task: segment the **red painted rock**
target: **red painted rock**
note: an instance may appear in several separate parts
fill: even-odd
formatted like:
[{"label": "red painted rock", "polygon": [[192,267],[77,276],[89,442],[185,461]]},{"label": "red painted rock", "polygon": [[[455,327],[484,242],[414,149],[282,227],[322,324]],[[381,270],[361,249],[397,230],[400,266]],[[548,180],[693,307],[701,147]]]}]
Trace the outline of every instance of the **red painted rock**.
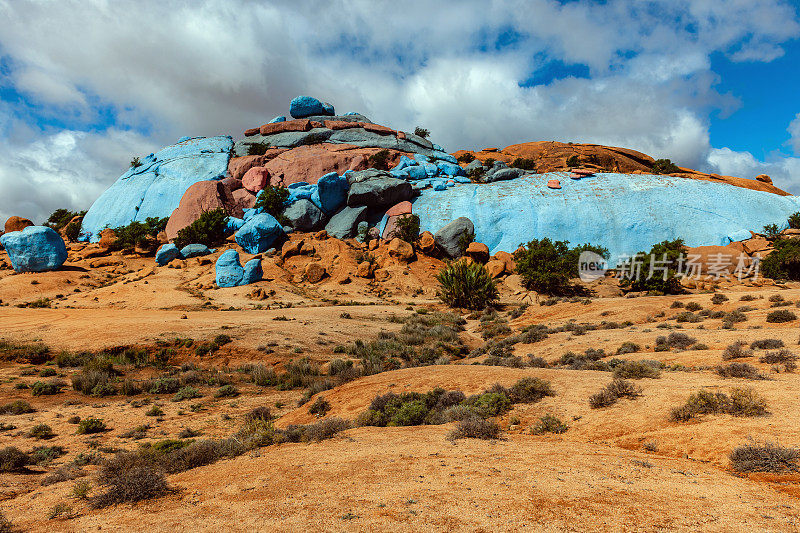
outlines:
[{"label": "red painted rock", "polygon": [[550,179],[552,180],[548,180],[547,185],[549,188],[554,189],[561,189],[561,185],[559,180],[555,179]]},{"label": "red painted rock", "polygon": [[434,253],[436,248],[434,235],[428,231],[424,231],[420,236],[419,243],[419,249],[425,254],[430,255]]},{"label": "red painted rock", "polygon": [[263,166],[272,159],[282,153],[289,150],[285,148],[270,148],[262,155],[247,156],[231,158],[228,167],[228,172],[231,177],[241,179],[250,168],[257,166]]},{"label": "red painted rock", "polygon": [[412,206],[411,202],[407,201],[403,201],[390,208],[386,213],[387,216],[395,216],[405,214],[412,214]]},{"label": "red painted rock", "polygon": [[20,231],[27,227],[35,225],[28,219],[16,216],[12,216],[5,221],[4,232],[7,233],[15,231]]},{"label": "red painted rock", "polygon": [[395,135],[396,131],[388,127],[376,124],[367,123],[359,122],[360,127],[368,131],[375,133],[387,135]]},{"label": "red painted rock", "polygon": [[235,217],[241,217],[243,213],[242,208],[237,205],[232,193],[221,181],[200,181],[189,187],[182,197],[178,207],[172,213],[167,224],[165,232],[170,240],[174,239],[179,231],[199,218],[203,212],[222,208],[229,214]]},{"label": "red painted rock", "polygon": [[233,198],[237,205],[242,209],[246,209],[254,207],[256,200],[256,195],[248,190],[244,188],[236,189],[232,193]]},{"label": "red painted rock", "polygon": [[261,135],[267,135],[284,132],[297,131],[307,131],[311,129],[311,121],[304,119],[292,120],[262,125],[259,129]]},{"label": "red painted rock", "polygon": [[260,133],[260,127],[258,128],[252,128],[244,131],[244,136],[252,136]]},{"label": "red painted rock", "polygon": [[572,173],[578,176],[591,176],[595,174],[595,171],[594,171],[590,169],[582,169],[578,168],[572,170]]},{"label": "red painted rock", "polygon": [[466,250],[464,255],[471,258],[479,263],[486,263],[489,258],[489,250],[488,246],[482,243],[478,242],[471,242],[468,246]]},{"label": "red painted rock", "polygon": [[[282,153],[265,164],[271,176],[270,183],[277,186],[287,186],[292,183],[304,181],[313,184],[322,176],[330,172],[335,172],[340,175],[347,170],[362,170],[369,167],[368,157],[381,150],[378,148],[362,148],[345,144],[320,143],[312,145],[304,145]],[[389,150],[389,156],[386,160],[390,167],[398,163],[404,152]]]},{"label": "red painted rock", "polygon": [[353,128],[360,127],[358,122],[343,121],[329,120],[324,121],[324,127],[334,130],[348,129]]},{"label": "red painted rock", "polygon": [[394,216],[388,216],[387,223],[381,236],[385,240],[389,240],[393,238],[395,233],[398,229],[397,224],[397,219],[400,217],[396,215]]},{"label": "red painted rock", "polygon": [[270,181],[270,174],[266,167],[261,166],[257,167],[253,167],[246,172],[242,179],[242,184],[244,188],[254,193],[256,193],[264,189]]}]

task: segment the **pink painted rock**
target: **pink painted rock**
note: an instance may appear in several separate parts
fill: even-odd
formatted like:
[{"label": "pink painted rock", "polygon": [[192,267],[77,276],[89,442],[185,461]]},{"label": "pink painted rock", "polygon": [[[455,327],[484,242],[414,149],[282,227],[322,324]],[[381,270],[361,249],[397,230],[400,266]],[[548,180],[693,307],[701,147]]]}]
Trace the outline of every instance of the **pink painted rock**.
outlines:
[{"label": "pink painted rock", "polygon": [[577,168],[579,169],[574,169],[573,168],[572,173],[579,176],[591,176],[595,174],[595,171],[588,169],[581,169]]},{"label": "pink painted rock", "polygon": [[254,207],[256,200],[256,195],[243,187],[232,192],[232,196],[237,205],[242,209],[246,209]]},{"label": "pink painted rock", "polygon": [[297,131],[307,131],[311,129],[311,121],[304,119],[292,120],[262,125],[259,130],[261,135],[267,135],[284,132]]},{"label": "pink painted rock", "polygon": [[551,179],[547,181],[547,186],[552,189],[561,189],[561,185],[559,180],[555,179]]},{"label": "pink painted rock", "polygon": [[[287,186],[292,183],[304,181],[313,184],[322,176],[330,172],[335,172],[340,175],[347,170],[362,170],[369,167],[368,157],[381,150],[378,148],[362,148],[346,144],[321,143],[312,145],[305,145],[284,152],[264,164],[270,175],[270,184],[278,186]],[[389,155],[387,162],[390,168],[398,163],[404,152],[389,149]]]},{"label": "pink painted rock", "polygon": [[178,231],[189,225],[200,217],[203,212],[223,208],[229,215],[240,218],[243,214],[242,208],[237,205],[232,193],[221,181],[200,181],[189,187],[182,197],[178,206],[171,214],[165,230],[167,237],[171,242],[177,235]]},{"label": "pink painted rock", "polygon": [[389,240],[393,238],[394,234],[397,230],[397,219],[400,217],[396,215],[394,216],[388,216],[387,223],[381,236],[385,240]]},{"label": "pink painted rock", "polygon": [[395,216],[405,214],[412,214],[412,206],[411,202],[407,201],[403,201],[390,208],[386,213],[387,216]]},{"label": "pink painted rock", "polygon": [[258,192],[265,188],[270,181],[270,174],[266,167],[261,166],[257,167],[253,167],[246,172],[242,179],[242,184],[244,188],[254,193]]},{"label": "pink painted rock", "polygon": [[269,161],[280,154],[289,150],[284,148],[270,148],[262,155],[247,156],[231,158],[228,165],[228,172],[231,177],[241,179],[250,168],[257,166],[263,166]]}]

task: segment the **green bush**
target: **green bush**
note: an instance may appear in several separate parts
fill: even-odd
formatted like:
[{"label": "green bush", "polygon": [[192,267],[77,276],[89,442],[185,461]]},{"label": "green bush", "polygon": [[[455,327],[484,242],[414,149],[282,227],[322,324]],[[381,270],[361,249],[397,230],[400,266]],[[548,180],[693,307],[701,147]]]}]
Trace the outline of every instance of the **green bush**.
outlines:
[{"label": "green bush", "polygon": [[44,423],[40,423],[32,427],[28,434],[29,437],[39,439],[48,439],[53,438],[55,434],[50,426]]},{"label": "green bush", "polygon": [[114,233],[117,239],[113,246],[114,249],[131,249],[139,245],[144,244],[157,236],[159,232],[164,231],[169,218],[147,217],[144,222],[135,221],[125,226],[113,228]]},{"label": "green bush", "polygon": [[400,239],[409,243],[414,243],[419,236],[420,230],[420,219],[418,215],[414,214],[406,214],[398,217],[395,222],[396,228],[391,237],[401,238]]},{"label": "green bush", "polygon": [[57,231],[64,229],[74,217],[80,216],[81,217],[85,215],[87,211],[75,212],[61,208],[54,211],[47,220],[44,225],[48,226]]},{"label": "green bush", "polygon": [[187,226],[179,230],[174,242],[177,247],[181,248],[189,244],[203,244],[207,246],[213,246],[224,241],[226,237],[226,230],[228,215],[221,207],[210,211],[204,211],[199,218]]},{"label": "green bush", "polygon": [[98,478],[99,483],[106,488],[106,492],[96,497],[92,501],[93,506],[97,508],[106,507],[118,503],[133,502],[150,499],[163,495],[169,490],[164,474],[160,467],[141,454],[129,452],[124,452],[105,462],[100,471]]},{"label": "green bush", "polygon": [[54,381],[45,382],[41,381],[37,381],[31,386],[32,396],[53,395],[60,393],[63,386],[62,382]]},{"label": "green bush", "polygon": [[551,414],[546,414],[545,416],[541,417],[538,423],[530,429],[533,434],[540,435],[547,433],[551,433],[560,434],[565,432],[568,430],[568,426],[558,418]]},{"label": "green bush", "polygon": [[29,456],[13,446],[10,446],[0,449],[0,472],[7,473],[21,470],[26,466],[30,464],[31,460]]},{"label": "green bush", "polygon": [[800,212],[796,212],[788,217],[788,227],[792,229],[800,229]]},{"label": "green bush", "polygon": [[402,403],[392,416],[387,426],[412,426],[422,424],[428,414],[428,408],[424,400],[416,400]]},{"label": "green bush", "polygon": [[772,240],[779,239],[781,232],[781,228],[776,224],[768,224],[763,227],[763,232],[767,239]]},{"label": "green bush", "polygon": [[580,166],[580,162],[578,156],[576,155],[571,155],[566,161],[567,166],[571,168],[577,167]]},{"label": "green bush", "polygon": [[604,248],[586,244],[571,248],[568,241],[552,241],[546,237],[540,240],[534,239],[513,253],[516,264],[516,272],[521,276],[526,287],[537,292],[550,295],[569,295],[583,292],[580,287],[571,284],[570,280],[578,276],[579,258],[580,254],[585,251],[592,251],[604,257],[608,255],[608,250]]},{"label": "green bush", "polygon": [[494,420],[489,420],[473,417],[458,422],[454,430],[448,435],[451,440],[463,438],[477,438],[490,440],[498,438],[501,432],[499,424]]},{"label": "green bush", "polygon": [[88,417],[81,420],[78,424],[77,430],[77,434],[91,434],[103,432],[108,429],[106,425],[103,420],[93,417]]},{"label": "green bush", "polygon": [[248,155],[251,156],[260,155],[264,155],[269,148],[271,143],[265,142],[257,142],[248,144]]},{"label": "green bush", "polygon": [[323,417],[329,411],[331,407],[329,402],[322,397],[318,397],[312,404],[309,408],[309,413],[319,417]]},{"label": "green bush", "polygon": [[9,403],[0,406],[0,414],[5,415],[18,415],[31,413],[36,411],[29,403],[22,400],[16,400]]},{"label": "green bush", "polygon": [[730,396],[724,393],[702,390],[690,395],[684,405],[672,409],[670,417],[673,421],[684,422],[703,414],[713,414],[724,413],[741,417],[755,417],[767,414],[766,400],[750,389],[744,388],[732,389]]},{"label": "green bush", "polygon": [[615,378],[628,379],[635,379],[650,378],[654,379],[660,377],[660,370],[649,362],[643,361],[624,361],[624,362],[615,367],[613,374]]},{"label": "green bush", "polygon": [[457,159],[458,162],[468,164],[475,160],[475,156],[470,152],[466,152],[466,153],[460,155]]},{"label": "green bush", "polygon": [[455,261],[446,265],[436,276],[439,284],[438,297],[446,304],[451,307],[458,307],[476,310],[485,308],[498,300],[499,296],[495,282],[484,266],[477,263],[468,263],[464,261]]},{"label": "green bush", "polygon": [[[642,257],[641,274],[638,279],[623,278],[620,282],[621,286],[632,291],[642,291],[655,294],[681,294],[683,290],[677,277],[680,258],[686,251],[682,238],[671,241],[666,240],[654,245],[649,252],[640,252],[636,255]],[[654,270],[654,275],[648,278],[651,267],[653,260],[659,261],[658,267],[667,268],[665,280],[663,270]],[[665,254],[666,254],[666,262],[662,262]]]},{"label": "green bush", "polygon": [[800,280],[800,240],[792,239],[778,239],[773,243],[774,251],[761,261],[761,271],[767,278],[791,280],[795,281]]},{"label": "green bush", "polygon": [[215,397],[219,398],[230,397],[235,397],[240,394],[238,390],[235,386],[228,384],[230,385],[225,385],[219,388],[215,394]]},{"label": "green bush", "polygon": [[680,172],[680,168],[676,165],[669,159],[659,159],[654,161],[651,169],[654,174],[669,174],[676,173]]},{"label": "green bush", "polygon": [[798,461],[800,457],[800,451],[794,448],[787,448],[775,443],[769,442],[759,443],[753,442],[735,448],[729,456],[732,468],[738,472],[746,473],[755,472],[788,473],[797,472],[800,468]]},{"label": "green bush", "polygon": [[510,399],[506,394],[498,392],[485,392],[485,393],[467,398],[464,403],[475,411],[480,416],[484,418],[501,415],[511,409],[512,403]]},{"label": "green bush", "polygon": [[626,380],[615,377],[613,381],[603,389],[589,398],[590,407],[594,409],[607,407],[616,403],[621,398],[637,399],[642,393],[642,389],[636,385]]},{"label": "green bush", "polygon": [[424,138],[427,138],[430,134],[429,130],[421,127],[416,127],[414,131],[414,135]]},{"label": "green bush", "polygon": [[509,166],[515,168],[532,171],[536,171],[536,164],[534,159],[524,158],[515,158],[510,164]]},{"label": "green bush", "polygon": [[526,377],[519,380],[508,389],[509,393],[509,397],[513,403],[534,403],[539,401],[545,397],[552,396],[556,396],[549,382],[535,377]]},{"label": "green bush", "polygon": [[368,163],[370,167],[380,170],[388,170],[388,159],[391,153],[386,149],[382,149],[374,154],[370,155],[368,159]]},{"label": "green bush", "polygon": [[173,401],[177,402],[189,399],[193,399],[198,398],[202,396],[197,388],[187,385],[182,388],[177,392],[173,398]]}]

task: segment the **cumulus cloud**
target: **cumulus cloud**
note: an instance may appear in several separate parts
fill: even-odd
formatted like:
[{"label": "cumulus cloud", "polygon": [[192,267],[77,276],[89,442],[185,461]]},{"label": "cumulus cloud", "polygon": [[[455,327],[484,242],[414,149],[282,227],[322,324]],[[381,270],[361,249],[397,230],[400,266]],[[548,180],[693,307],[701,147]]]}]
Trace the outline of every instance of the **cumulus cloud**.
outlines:
[{"label": "cumulus cloud", "polygon": [[[335,104],[339,111],[359,110],[379,122],[406,130],[422,124],[445,148],[500,146],[530,140],[584,141],[628,146],[690,166],[709,166],[708,110],[729,111],[737,102],[715,92],[709,57],[718,51],[737,61],[768,61],[782,54],[781,43],[800,34],[796,13],[789,2],[778,0],[731,0],[721,5],[701,0],[608,1],[602,4],[586,0],[564,3],[554,0],[467,1],[455,3],[347,1],[291,1],[207,0],[202,2],[121,0],[67,0],[55,3],[0,0],[0,58],[8,65],[5,86],[13,87],[26,103],[0,107],[0,184],[6,196],[20,201],[0,200],[0,217],[10,210],[38,218],[53,207],[83,207],[120,173],[132,155],[145,154],[184,135],[234,134],[287,111],[288,99],[298,94],[316,95]],[[525,83],[553,61],[588,67],[589,78],[568,77],[532,87]],[[42,128],[37,117],[47,124],[68,122],[65,131]],[[8,124],[12,122],[27,135],[10,136]]]},{"label": "cumulus cloud", "polygon": [[711,149],[708,158],[708,163],[713,171],[721,174],[749,178],[754,178],[758,175],[763,174],[769,175],[772,179],[774,184],[795,195],[800,194],[800,158],[790,157],[776,157],[771,160],[765,161],[758,160],[749,152],[734,151],[728,148]]},{"label": "cumulus cloud", "polygon": [[790,134],[790,144],[793,149],[795,154],[800,155],[800,113],[798,113],[795,118],[790,124],[788,130]]}]

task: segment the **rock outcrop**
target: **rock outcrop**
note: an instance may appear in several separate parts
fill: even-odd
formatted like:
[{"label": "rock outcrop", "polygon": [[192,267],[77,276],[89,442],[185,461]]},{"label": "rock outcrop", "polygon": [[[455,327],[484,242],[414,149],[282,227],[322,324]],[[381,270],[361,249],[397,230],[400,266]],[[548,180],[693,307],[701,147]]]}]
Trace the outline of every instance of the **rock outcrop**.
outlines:
[{"label": "rock outcrop", "polygon": [[0,238],[0,242],[7,252],[13,268],[17,272],[41,272],[59,269],[67,259],[67,252],[65,244],[60,235],[54,229],[44,226],[27,226],[21,230],[3,234]]},{"label": "rock outcrop", "polygon": [[175,239],[179,231],[198,219],[203,212],[215,210],[221,208],[228,214],[235,217],[242,217],[243,210],[230,190],[223,181],[201,181],[190,186],[183,195],[178,206],[171,214],[165,230],[166,235],[169,240]]},{"label": "rock outcrop", "polygon": [[28,219],[16,216],[12,216],[6,220],[4,227],[4,233],[8,233],[16,231],[20,231],[27,227],[35,225]]}]

